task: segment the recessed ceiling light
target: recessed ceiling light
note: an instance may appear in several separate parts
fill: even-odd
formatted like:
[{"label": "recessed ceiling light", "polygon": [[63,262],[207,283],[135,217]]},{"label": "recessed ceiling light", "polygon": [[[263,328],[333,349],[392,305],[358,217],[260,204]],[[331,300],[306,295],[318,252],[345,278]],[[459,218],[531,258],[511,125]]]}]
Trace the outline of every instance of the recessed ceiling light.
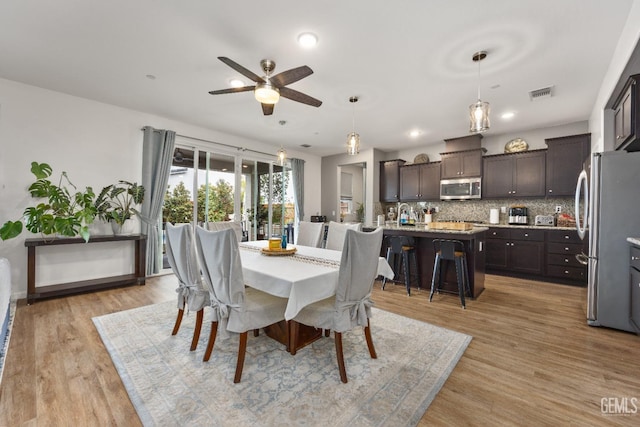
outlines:
[{"label": "recessed ceiling light", "polygon": [[423,133],[419,130],[412,130],[411,132],[410,130],[409,136],[413,138],[416,138],[422,134]]},{"label": "recessed ceiling light", "polygon": [[303,47],[306,48],[311,48],[315,46],[317,44],[318,40],[317,36],[314,34],[309,32],[305,32],[300,34],[297,39],[299,44]]},{"label": "recessed ceiling light", "polygon": [[233,79],[229,81],[230,86],[236,88],[242,87],[246,85],[245,84],[242,80],[238,79]]},{"label": "recessed ceiling light", "polygon": [[513,112],[506,112],[501,115],[502,120],[503,119],[508,120],[514,117],[515,115],[515,113]]}]

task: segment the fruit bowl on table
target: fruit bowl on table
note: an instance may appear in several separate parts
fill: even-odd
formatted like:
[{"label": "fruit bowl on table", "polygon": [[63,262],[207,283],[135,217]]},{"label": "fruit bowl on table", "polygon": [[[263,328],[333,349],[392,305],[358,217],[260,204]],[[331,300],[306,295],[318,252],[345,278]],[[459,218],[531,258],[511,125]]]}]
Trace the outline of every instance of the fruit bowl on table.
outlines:
[{"label": "fruit bowl on table", "polygon": [[291,255],[295,254],[297,250],[296,248],[291,246],[292,247],[287,247],[286,249],[280,248],[272,248],[266,247],[262,248],[261,252],[263,255],[276,256],[280,256]]}]

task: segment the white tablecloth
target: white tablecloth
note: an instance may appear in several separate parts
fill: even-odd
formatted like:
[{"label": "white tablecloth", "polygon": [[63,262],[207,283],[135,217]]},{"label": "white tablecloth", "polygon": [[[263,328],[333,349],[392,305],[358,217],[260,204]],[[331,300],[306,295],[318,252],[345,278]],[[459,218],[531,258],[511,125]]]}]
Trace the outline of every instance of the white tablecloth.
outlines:
[{"label": "white tablecloth", "polygon": [[[243,268],[244,281],[249,286],[276,296],[288,298],[288,303],[285,313],[285,319],[289,320],[295,317],[302,308],[310,304],[335,295],[337,286],[339,265],[341,258],[341,251],[295,245],[299,257],[293,256],[271,256],[263,255],[259,249],[268,247],[268,241],[255,241],[240,243],[240,252]],[[391,279],[395,276],[393,271],[384,258],[380,256],[378,266],[378,274]]]}]

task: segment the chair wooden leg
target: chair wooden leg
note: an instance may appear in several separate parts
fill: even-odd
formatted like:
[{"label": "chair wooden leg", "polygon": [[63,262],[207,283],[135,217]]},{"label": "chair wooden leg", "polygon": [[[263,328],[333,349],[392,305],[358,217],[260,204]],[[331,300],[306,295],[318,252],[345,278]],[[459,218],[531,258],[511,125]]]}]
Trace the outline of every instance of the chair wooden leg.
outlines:
[{"label": "chair wooden leg", "polygon": [[248,333],[246,330],[245,332],[241,333],[239,339],[239,345],[237,361],[236,369],[234,379],[234,383],[239,383],[241,380],[246,350]]},{"label": "chair wooden leg", "polygon": [[289,350],[291,355],[295,355],[297,351],[297,337],[299,333],[299,323],[293,320],[290,321],[289,334]]},{"label": "chair wooden leg", "polygon": [[203,360],[204,362],[208,361],[211,355],[214,345],[217,333],[218,323],[219,322],[212,322],[210,335],[209,339]]},{"label": "chair wooden leg", "polygon": [[330,331],[332,330],[328,329],[325,329],[324,332],[325,337],[329,337],[330,335]]},{"label": "chair wooden leg", "polygon": [[203,321],[203,315],[204,309],[200,309],[196,314],[196,322],[194,330],[192,342],[191,346],[190,351],[192,351],[196,350],[200,334]]},{"label": "chair wooden leg", "polygon": [[254,337],[258,337],[259,335],[259,329],[254,329],[253,331],[253,335]]},{"label": "chair wooden leg", "polygon": [[368,319],[368,323],[364,330],[365,337],[370,354],[371,358],[376,359],[377,355],[372,340],[369,321]]},{"label": "chair wooden leg", "polygon": [[184,313],[184,309],[178,309],[178,312],[176,320],[172,333],[172,335],[176,335],[178,331],[181,324],[182,318]]},{"label": "chair wooden leg", "polygon": [[344,384],[348,382],[345,365],[344,361],[342,341],[342,333],[334,331],[335,341],[336,353],[337,359],[340,375],[341,380]]}]

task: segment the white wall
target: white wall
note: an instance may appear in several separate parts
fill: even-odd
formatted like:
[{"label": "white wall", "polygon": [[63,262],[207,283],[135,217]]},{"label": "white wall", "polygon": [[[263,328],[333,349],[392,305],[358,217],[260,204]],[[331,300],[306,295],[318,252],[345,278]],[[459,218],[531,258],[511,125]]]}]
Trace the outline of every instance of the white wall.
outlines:
[{"label": "white wall", "polygon": [[[141,182],[142,128],[146,125],[175,131],[180,134],[268,152],[275,152],[277,148],[255,141],[251,141],[157,116],[67,95],[7,80],[0,79],[0,224],[20,217],[25,207],[32,202],[26,188],[34,179],[30,172],[30,162],[47,162],[54,168],[54,177],[64,170],[68,173],[73,183],[80,188],[91,186],[98,191],[104,186],[120,179]],[[95,244],[50,248],[40,251],[38,257],[37,284],[47,284],[98,277],[107,273],[120,274],[122,268],[133,267],[129,261],[132,249],[123,245]],[[26,237],[40,237],[24,231],[18,238],[0,242],[0,257],[8,258],[11,264],[13,299],[26,297],[26,249],[23,244]],[[310,214],[320,210],[320,191],[321,163],[319,157],[289,150],[287,155],[305,160],[305,181],[309,190],[305,191],[305,211]],[[314,191],[310,191],[312,182]]]}]

